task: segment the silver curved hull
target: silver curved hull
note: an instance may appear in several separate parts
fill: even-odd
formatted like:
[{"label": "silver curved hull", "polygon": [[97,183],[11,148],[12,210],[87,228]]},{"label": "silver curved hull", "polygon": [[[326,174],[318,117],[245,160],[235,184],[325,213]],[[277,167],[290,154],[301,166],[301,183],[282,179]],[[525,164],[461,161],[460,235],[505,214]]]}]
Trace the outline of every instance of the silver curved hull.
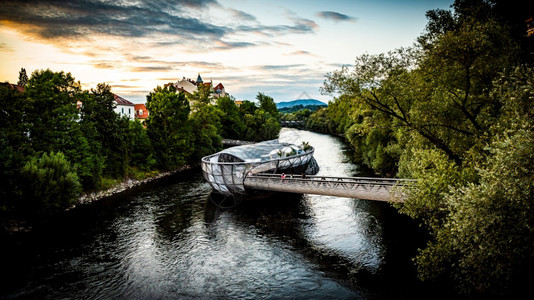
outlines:
[{"label": "silver curved hull", "polygon": [[282,158],[266,160],[259,162],[218,162],[219,153],[204,157],[201,161],[203,176],[213,188],[216,191],[225,195],[246,195],[247,193],[244,184],[244,180],[249,174],[270,173],[279,174],[283,173],[292,174],[300,174],[304,172],[308,174],[316,174],[318,170],[318,166],[313,157],[314,151],[312,147],[304,153]]}]

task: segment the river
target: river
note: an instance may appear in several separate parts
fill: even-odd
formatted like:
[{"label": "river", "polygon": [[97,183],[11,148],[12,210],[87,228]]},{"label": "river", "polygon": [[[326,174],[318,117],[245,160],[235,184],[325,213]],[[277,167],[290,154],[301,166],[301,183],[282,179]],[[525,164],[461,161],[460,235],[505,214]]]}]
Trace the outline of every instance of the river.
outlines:
[{"label": "river", "polygon": [[[1,297],[11,299],[291,299],[409,299],[431,295],[431,291],[417,281],[412,259],[424,244],[424,235],[412,220],[400,214],[389,204],[384,202],[311,195],[278,195],[262,199],[246,199],[233,209],[223,210],[217,208],[209,200],[211,189],[197,168],[140,189],[135,190],[73,210],[47,226],[23,237],[10,240],[2,255],[3,272]],[[332,176],[367,176],[371,175],[349,161],[345,147],[341,140],[332,136],[284,128],[281,136],[289,134],[309,143],[316,148],[315,157],[321,168],[319,175]]]}]

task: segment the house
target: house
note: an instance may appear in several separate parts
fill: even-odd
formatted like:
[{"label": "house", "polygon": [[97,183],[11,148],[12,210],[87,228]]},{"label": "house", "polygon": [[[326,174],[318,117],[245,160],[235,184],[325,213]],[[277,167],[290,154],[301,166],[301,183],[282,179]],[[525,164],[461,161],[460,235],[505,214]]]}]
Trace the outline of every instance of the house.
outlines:
[{"label": "house", "polygon": [[116,104],[114,111],[121,116],[127,116],[129,119],[134,120],[135,118],[135,104],[115,94],[113,94],[114,98],[114,101]]},{"label": "house", "polygon": [[5,86],[13,90],[15,90],[21,93],[24,93],[25,91],[25,87],[21,85],[8,83],[9,82],[3,82],[5,83],[0,83],[0,85]]},{"label": "house", "polygon": [[174,85],[178,91],[187,93],[188,94],[193,94],[198,90],[196,82],[191,80],[192,79],[186,79],[184,76],[183,79],[175,83]]},{"label": "house", "polygon": [[194,80],[184,77],[180,80],[175,83],[168,83],[173,84],[176,88],[178,92],[183,92],[191,95],[198,91],[198,86],[202,85],[210,87],[211,91],[211,97],[213,103],[216,98],[230,96],[225,91],[225,86],[221,83],[214,87],[212,81],[208,82],[204,82],[200,74],[199,73],[196,80]]},{"label": "house", "polygon": [[225,97],[226,95],[225,89],[222,83],[219,83],[218,85],[214,87],[214,91],[217,97]]},{"label": "house", "polygon": [[135,107],[135,119],[136,119],[143,123],[148,117],[149,114],[147,109],[146,108],[145,104],[135,104],[134,109]]}]

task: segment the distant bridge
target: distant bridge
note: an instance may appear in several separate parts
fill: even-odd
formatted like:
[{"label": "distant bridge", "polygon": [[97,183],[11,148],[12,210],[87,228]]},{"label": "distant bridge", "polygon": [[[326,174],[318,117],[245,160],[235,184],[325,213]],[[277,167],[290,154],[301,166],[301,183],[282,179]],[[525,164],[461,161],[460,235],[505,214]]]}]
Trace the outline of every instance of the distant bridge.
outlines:
[{"label": "distant bridge", "polygon": [[305,121],[280,121],[280,125],[282,126],[289,127],[303,127],[305,125]]},{"label": "distant bridge", "polygon": [[257,174],[250,174],[250,172],[243,182],[246,189],[307,194],[314,194],[371,200],[401,202],[405,201],[405,196],[397,187],[414,182],[414,180],[408,179],[380,178],[356,177],[307,176],[303,178],[299,175],[288,175],[282,179],[280,174],[267,174],[263,173]]}]

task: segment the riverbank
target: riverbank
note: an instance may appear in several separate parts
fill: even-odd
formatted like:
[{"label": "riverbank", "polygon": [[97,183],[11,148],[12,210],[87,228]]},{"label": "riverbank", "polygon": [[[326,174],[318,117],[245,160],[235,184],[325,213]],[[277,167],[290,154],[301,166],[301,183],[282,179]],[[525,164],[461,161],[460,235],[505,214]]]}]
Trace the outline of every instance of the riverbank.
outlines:
[{"label": "riverbank", "polygon": [[129,178],[125,180],[119,184],[112,187],[108,189],[84,194],[79,197],[77,202],[71,207],[68,210],[74,209],[78,206],[92,203],[108,197],[114,196],[126,191],[146,184],[151,183],[160,179],[174,175],[184,171],[192,169],[193,167],[189,165],[185,165],[178,169],[172,171],[162,172],[155,175],[142,180],[138,180],[134,178]]},{"label": "riverbank", "polygon": [[[192,169],[196,166],[188,165],[184,165],[183,167],[170,171],[161,172],[141,180],[138,180],[134,178],[128,178],[108,189],[82,194],[73,205],[65,210],[66,213],[79,207],[91,204],[95,202],[103,200],[107,198],[119,195],[133,190],[142,188],[147,185],[155,183],[159,181]],[[26,218],[18,216],[13,216],[4,218],[0,222],[0,236],[5,235],[10,235],[20,233],[28,233],[34,230],[33,223]]]}]

